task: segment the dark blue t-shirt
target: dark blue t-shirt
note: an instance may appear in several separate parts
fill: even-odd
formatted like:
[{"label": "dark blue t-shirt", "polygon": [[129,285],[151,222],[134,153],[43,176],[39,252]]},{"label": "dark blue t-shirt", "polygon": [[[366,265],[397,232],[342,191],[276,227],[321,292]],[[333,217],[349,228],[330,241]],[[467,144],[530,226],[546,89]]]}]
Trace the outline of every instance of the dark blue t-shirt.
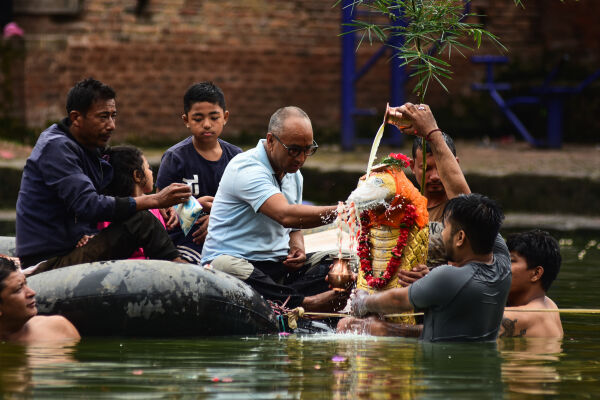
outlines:
[{"label": "dark blue t-shirt", "polygon": [[[209,196],[215,196],[217,189],[225,168],[233,157],[242,152],[240,148],[220,139],[218,141],[222,149],[222,157],[216,161],[208,161],[198,153],[193,145],[192,135],[168,149],[162,157],[156,183],[157,187],[162,189],[175,182],[187,183],[191,185],[194,197]],[[186,237],[179,227],[170,232],[171,238],[175,244],[189,247],[201,254],[202,246],[194,244],[191,238],[198,226],[194,226]]]}]

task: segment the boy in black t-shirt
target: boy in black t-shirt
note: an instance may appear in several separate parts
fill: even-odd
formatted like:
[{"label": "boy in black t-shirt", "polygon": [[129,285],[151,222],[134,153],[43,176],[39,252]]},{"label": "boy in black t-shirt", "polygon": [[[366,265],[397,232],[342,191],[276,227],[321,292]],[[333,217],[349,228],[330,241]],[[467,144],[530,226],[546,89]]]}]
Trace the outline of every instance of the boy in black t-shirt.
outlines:
[{"label": "boy in black t-shirt", "polygon": [[[181,117],[192,135],[168,149],[162,157],[157,179],[157,188],[163,188],[174,182],[182,182],[187,183],[191,186],[193,195],[198,198],[206,212],[210,212],[213,198],[216,192],[225,167],[234,156],[242,152],[240,148],[229,143],[219,138],[229,117],[229,112],[226,108],[224,95],[220,88],[210,82],[200,82],[192,85],[186,92],[184,96],[184,113]],[[186,237],[174,218],[169,218],[168,225],[171,238],[178,247],[182,257],[191,262],[200,263],[200,256],[207,231],[209,216],[205,215],[198,219],[195,225]]]}]

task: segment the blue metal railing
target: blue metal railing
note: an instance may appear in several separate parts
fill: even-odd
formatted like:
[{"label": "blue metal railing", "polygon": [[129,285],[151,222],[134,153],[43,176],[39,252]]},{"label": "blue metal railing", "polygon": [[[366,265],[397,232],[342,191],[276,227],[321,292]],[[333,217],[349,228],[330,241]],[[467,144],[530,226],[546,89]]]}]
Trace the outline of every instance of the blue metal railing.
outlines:
[{"label": "blue metal railing", "polygon": [[[574,86],[551,86],[552,81],[557,75],[562,62],[555,67],[545,79],[541,86],[532,88],[529,95],[515,96],[505,100],[498,92],[509,90],[512,86],[507,83],[499,83],[494,81],[494,65],[508,63],[508,57],[485,55],[483,56],[475,56],[470,59],[474,63],[481,63],[486,65],[485,84],[475,83],[471,85],[474,90],[487,91],[509,121],[526,141],[532,145],[538,147],[561,148],[563,136],[562,128],[564,120],[563,116],[564,102],[567,96],[580,93],[587,86],[600,77],[600,69],[591,74],[578,85]],[[513,111],[513,105],[534,104],[546,107],[547,113],[546,140],[540,140],[533,137],[528,130]]]},{"label": "blue metal railing", "polygon": [[[403,39],[399,36],[393,36],[388,43],[383,44],[357,71],[356,66],[356,44],[355,35],[350,32],[354,29],[349,25],[356,19],[357,11],[352,0],[342,0],[342,12],[341,25],[342,59],[341,97],[341,137],[343,150],[351,150],[355,144],[362,142],[369,143],[371,139],[363,139],[357,138],[355,128],[354,115],[376,115],[376,111],[372,109],[356,109],[356,99],[355,84],[367,73],[380,57],[393,50],[389,45],[398,47],[402,45]],[[392,57],[390,64],[390,106],[398,106],[404,104],[405,100],[404,91],[404,84],[407,79],[405,68],[400,66],[401,60],[397,57]],[[397,128],[390,126],[394,133],[390,139],[386,138],[381,142],[399,146],[403,143],[403,137]],[[399,18],[394,22],[399,25],[404,22]]]}]

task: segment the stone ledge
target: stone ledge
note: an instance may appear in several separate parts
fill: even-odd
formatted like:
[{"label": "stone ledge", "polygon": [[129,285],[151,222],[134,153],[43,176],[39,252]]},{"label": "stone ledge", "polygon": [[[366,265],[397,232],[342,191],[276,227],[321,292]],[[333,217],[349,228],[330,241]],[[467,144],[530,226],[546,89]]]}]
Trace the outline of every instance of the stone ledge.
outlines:
[{"label": "stone ledge", "polygon": [[[524,230],[537,228],[541,229],[557,231],[575,231],[579,230],[592,231],[600,231],[600,217],[593,217],[563,214],[545,214],[523,213],[507,213],[501,229],[518,230]],[[14,226],[16,215],[15,210],[0,210],[0,236],[5,235],[15,235]],[[330,224],[326,226],[317,228],[304,230],[305,234],[317,233],[326,230],[330,229],[334,226]]]}]

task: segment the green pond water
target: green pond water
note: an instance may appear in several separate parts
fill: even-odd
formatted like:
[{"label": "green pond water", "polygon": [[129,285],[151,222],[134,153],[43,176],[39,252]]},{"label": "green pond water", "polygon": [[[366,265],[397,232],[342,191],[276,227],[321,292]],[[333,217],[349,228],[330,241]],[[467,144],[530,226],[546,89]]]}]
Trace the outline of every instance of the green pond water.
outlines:
[{"label": "green pond water", "polygon": [[[173,399],[462,399],[589,399],[600,398],[600,314],[563,314],[562,318],[565,334],[564,340],[502,339],[496,344],[431,344],[405,338],[379,338],[355,335],[330,334],[182,339],[85,338],[78,344],[26,346],[0,343],[0,398]],[[554,233],[562,241],[563,266],[549,294],[561,308],[600,308],[600,232],[563,233]]]}]

